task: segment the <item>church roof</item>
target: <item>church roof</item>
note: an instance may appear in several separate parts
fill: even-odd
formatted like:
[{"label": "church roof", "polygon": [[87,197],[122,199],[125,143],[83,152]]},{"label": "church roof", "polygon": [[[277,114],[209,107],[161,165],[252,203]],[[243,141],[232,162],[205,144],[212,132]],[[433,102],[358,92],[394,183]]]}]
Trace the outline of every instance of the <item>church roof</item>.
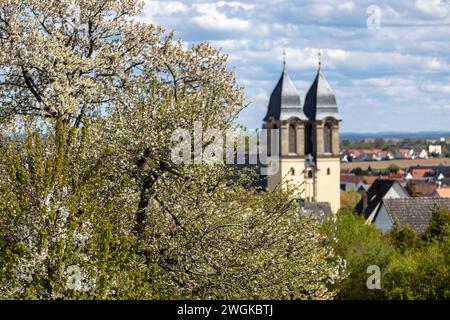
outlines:
[{"label": "church roof", "polygon": [[330,219],[333,215],[331,207],[329,203],[330,202],[304,202],[300,207],[300,213],[299,211],[300,216],[310,217],[311,218],[316,221],[322,221]]},{"label": "church roof", "polygon": [[279,80],[270,97],[267,113],[263,120],[266,121],[272,116],[275,120],[287,120],[290,118],[294,117],[298,118],[302,120],[308,120],[302,109],[300,96],[293,82],[289,76],[284,66],[282,74]]},{"label": "church roof", "polygon": [[337,120],[341,120],[340,115],[339,117],[335,96],[330,86],[322,72],[320,66],[316,76],[316,77],[313,83],[306,96],[304,106],[304,112],[307,117],[311,120],[322,120],[328,117],[334,118]]}]

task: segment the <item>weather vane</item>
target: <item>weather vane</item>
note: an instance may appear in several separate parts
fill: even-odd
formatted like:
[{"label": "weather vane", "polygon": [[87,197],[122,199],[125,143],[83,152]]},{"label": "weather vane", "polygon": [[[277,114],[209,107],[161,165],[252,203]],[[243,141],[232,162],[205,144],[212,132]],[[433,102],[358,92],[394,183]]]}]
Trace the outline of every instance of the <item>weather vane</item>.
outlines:
[{"label": "weather vane", "polygon": [[318,58],[319,68],[321,68],[322,60],[322,49],[320,48],[318,48]]}]

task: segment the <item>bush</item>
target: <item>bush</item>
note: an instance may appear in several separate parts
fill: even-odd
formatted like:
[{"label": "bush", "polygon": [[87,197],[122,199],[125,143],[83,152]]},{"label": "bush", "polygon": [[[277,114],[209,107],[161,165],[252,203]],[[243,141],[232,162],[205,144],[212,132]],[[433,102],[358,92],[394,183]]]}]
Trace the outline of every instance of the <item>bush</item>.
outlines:
[{"label": "bush", "polygon": [[368,174],[368,171],[361,169],[363,168],[358,167],[354,169],[351,172],[357,176],[363,176]]},{"label": "bush", "polygon": [[432,219],[425,232],[424,237],[425,241],[441,241],[446,238],[450,237],[450,211],[448,207],[445,207],[439,210],[436,209],[433,213]]},{"label": "bush", "polygon": [[388,238],[393,245],[403,253],[408,249],[416,246],[419,240],[416,235],[414,231],[409,225],[402,227],[400,227],[396,221],[392,230],[387,234]]},{"label": "bush", "polygon": [[[364,219],[347,210],[341,210],[335,221],[324,223],[325,230],[337,253],[345,259],[348,267],[348,277],[338,284],[339,293],[337,298],[342,299],[450,299],[450,256],[449,252],[450,238],[450,211],[447,207],[434,212],[432,220],[423,235],[417,235],[409,226],[401,227],[395,223],[393,230],[386,234],[382,234],[372,225],[366,225]],[[369,276],[366,272],[369,265],[377,265],[381,271],[381,290],[369,290],[366,286],[366,282]]]},{"label": "bush", "polygon": [[380,267],[382,274],[393,258],[396,252],[394,246],[390,244],[380,232],[372,225],[365,224],[364,219],[350,211],[346,210],[341,210],[338,214],[336,221],[325,223],[325,231],[331,239],[337,254],[343,257],[346,261],[348,273],[348,277],[339,284],[339,288],[338,299],[380,299],[384,298],[384,292],[381,290],[369,290],[366,285],[367,278],[370,276],[367,272],[367,268],[372,265]]},{"label": "bush", "polygon": [[[400,167],[395,164],[393,164],[389,166],[388,169],[389,173],[397,174],[398,170],[399,172]],[[388,157],[386,160],[390,160]]]},{"label": "bush", "polygon": [[450,299],[450,289],[449,285],[450,281],[449,262],[450,264],[448,245],[448,241],[445,243],[434,243],[419,250],[410,250],[393,260],[385,272],[383,290],[387,299]]},{"label": "bush", "polygon": [[341,195],[341,207],[348,210],[352,210],[360,200],[361,198],[361,194],[354,190],[350,190]]}]

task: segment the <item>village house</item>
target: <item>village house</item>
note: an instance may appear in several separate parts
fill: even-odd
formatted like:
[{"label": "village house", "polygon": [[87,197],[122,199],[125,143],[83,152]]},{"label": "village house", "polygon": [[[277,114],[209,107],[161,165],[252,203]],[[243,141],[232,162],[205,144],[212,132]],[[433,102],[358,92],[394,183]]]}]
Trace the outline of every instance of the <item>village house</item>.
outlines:
[{"label": "village house", "polygon": [[391,180],[377,179],[370,187],[366,194],[363,194],[361,199],[355,207],[355,211],[360,214],[365,218],[367,222],[372,222],[375,215],[381,203],[384,199],[395,198],[402,198],[409,197],[408,193],[398,180]]},{"label": "village house", "polygon": [[341,190],[344,191],[354,190],[358,190],[361,188],[368,190],[371,184],[371,181],[370,183],[366,180],[367,176],[357,176],[353,174],[341,174],[340,180],[341,184]]},{"label": "village house", "polygon": [[440,145],[429,145],[428,148],[428,153],[430,154],[434,154],[441,155],[442,153],[442,146]]},{"label": "village house", "polygon": [[373,219],[373,223],[380,231],[385,232],[391,230],[396,221],[400,227],[410,226],[416,233],[423,233],[430,222],[434,211],[439,210],[445,207],[450,208],[450,198],[420,197],[415,198],[409,197],[404,198],[386,198],[382,200],[380,205],[375,212]]},{"label": "village house", "polygon": [[396,158],[411,159],[413,155],[413,149],[407,148],[400,148],[398,152],[397,152],[395,156]]},{"label": "village house", "polygon": [[397,173],[390,172],[386,172],[382,174],[374,175],[356,175],[352,173],[341,173],[341,191],[346,191],[353,190],[357,191],[361,189],[368,190],[375,181],[379,179],[386,180],[395,180],[399,181],[402,185],[406,185],[404,177],[405,177],[405,170],[399,169]]},{"label": "village house", "polygon": [[428,168],[416,167],[411,167],[408,171],[405,177],[406,180],[420,180],[424,179],[426,173],[428,173],[432,171],[432,170]]},{"label": "village house", "polygon": [[414,188],[413,186],[416,195],[414,196],[426,197],[430,197],[434,196],[436,190],[436,186],[434,183],[430,183],[426,181],[418,181],[414,183]]},{"label": "village house", "polygon": [[384,151],[380,149],[370,149],[366,150],[362,149],[356,150],[358,149],[348,149],[341,152],[341,161],[345,162],[349,162],[355,160],[363,161],[370,160],[378,161],[385,160],[391,160],[395,158],[394,154],[390,151]]},{"label": "village house", "polygon": [[425,148],[420,147],[416,147],[411,150],[413,150],[412,159],[428,159],[428,154]]},{"label": "village house", "polygon": [[413,166],[415,167],[410,167],[405,178],[405,179],[410,180],[423,180],[434,183],[438,181],[443,181],[446,179],[450,179],[450,166]]}]

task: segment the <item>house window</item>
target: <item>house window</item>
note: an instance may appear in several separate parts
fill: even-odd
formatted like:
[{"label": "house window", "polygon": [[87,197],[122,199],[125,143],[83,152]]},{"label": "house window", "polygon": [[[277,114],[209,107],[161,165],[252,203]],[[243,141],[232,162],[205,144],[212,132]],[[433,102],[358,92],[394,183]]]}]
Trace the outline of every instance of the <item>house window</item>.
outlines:
[{"label": "house window", "polygon": [[294,124],[290,124],[289,127],[289,154],[296,154],[297,152],[296,147],[297,143],[296,134],[296,129]]},{"label": "house window", "polygon": [[325,124],[324,129],[324,152],[327,153],[332,153],[332,124],[328,122],[328,123]]}]

